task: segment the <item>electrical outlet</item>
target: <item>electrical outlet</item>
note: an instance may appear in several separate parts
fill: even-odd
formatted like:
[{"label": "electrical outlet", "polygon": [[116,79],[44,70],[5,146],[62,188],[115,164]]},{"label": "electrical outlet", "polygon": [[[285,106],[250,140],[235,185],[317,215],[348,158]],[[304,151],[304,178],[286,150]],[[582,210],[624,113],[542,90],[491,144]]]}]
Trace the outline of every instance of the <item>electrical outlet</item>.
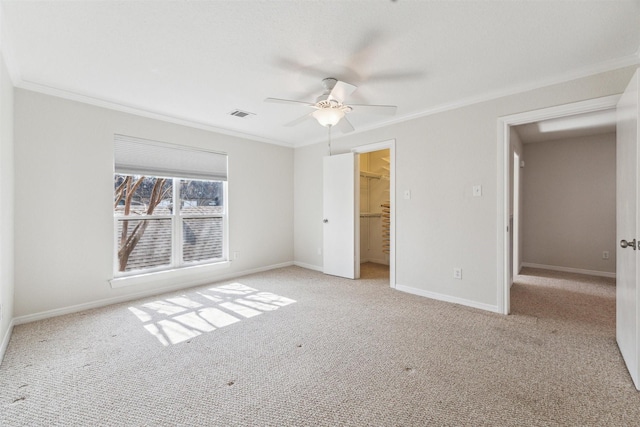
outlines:
[{"label": "electrical outlet", "polygon": [[239,257],[239,251],[234,251],[233,254],[233,260],[237,260]]},{"label": "electrical outlet", "polygon": [[462,278],[462,269],[460,268],[454,268],[453,277],[454,279],[458,279],[461,280]]},{"label": "electrical outlet", "polygon": [[609,259],[609,251],[603,251],[602,254],[602,259],[607,260]]}]

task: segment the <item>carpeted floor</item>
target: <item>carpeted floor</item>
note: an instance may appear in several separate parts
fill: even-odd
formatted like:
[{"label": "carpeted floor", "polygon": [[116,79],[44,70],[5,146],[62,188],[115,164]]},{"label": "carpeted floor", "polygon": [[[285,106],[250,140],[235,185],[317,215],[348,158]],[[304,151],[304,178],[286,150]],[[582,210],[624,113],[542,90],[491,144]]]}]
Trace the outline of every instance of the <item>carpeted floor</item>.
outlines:
[{"label": "carpeted floor", "polygon": [[415,426],[436,425],[459,426],[627,426],[640,424],[640,394],[634,388],[615,344],[615,286],[613,280],[538,270],[524,270],[512,288],[512,316],[503,316],[394,291],[388,285],[388,269],[365,264],[360,281],[344,280],[294,266],[179,292],[17,326],[0,369],[0,425],[5,426]]}]

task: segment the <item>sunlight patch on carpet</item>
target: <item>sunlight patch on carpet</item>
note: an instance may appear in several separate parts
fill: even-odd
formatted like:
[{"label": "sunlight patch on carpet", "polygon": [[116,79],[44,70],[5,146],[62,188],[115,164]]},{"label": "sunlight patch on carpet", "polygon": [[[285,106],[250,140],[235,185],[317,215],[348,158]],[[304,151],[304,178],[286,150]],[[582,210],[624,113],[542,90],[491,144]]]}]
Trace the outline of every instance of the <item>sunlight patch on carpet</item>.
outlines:
[{"label": "sunlight patch on carpet", "polygon": [[129,307],[129,311],[133,314],[143,323],[143,327],[151,334],[164,346],[173,345],[187,341],[204,333],[208,333],[218,329],[264,313],[269,312],[296,302],[295,300],[267,292],[263,292],[239,283],[232,283],[190,293]]}]

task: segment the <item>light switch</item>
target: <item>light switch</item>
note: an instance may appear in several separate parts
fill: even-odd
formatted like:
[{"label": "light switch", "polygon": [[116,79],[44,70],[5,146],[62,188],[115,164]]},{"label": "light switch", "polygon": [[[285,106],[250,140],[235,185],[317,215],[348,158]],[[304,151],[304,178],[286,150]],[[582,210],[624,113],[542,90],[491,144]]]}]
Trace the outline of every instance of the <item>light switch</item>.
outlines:
[{"label": "light switch", "polygon": [[405,190],[404,193],[404,199],[406,200],[410,200],[411,198],[411,191],[409,190]]},{"label": "light switch", "polygon": [[482,186],[480,185],[475,185],[477,186],[473,186],[473,196],[476,197],[481,197],[482,195]]}]

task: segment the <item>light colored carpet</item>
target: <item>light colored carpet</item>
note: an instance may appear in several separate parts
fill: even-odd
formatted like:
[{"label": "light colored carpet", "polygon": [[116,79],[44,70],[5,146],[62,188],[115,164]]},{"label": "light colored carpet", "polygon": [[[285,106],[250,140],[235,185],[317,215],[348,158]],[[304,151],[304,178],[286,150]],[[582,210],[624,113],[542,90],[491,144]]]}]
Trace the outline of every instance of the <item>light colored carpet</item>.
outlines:
[{"label": "light colored carpet", "polygon": [[387,270],[374,265],[363,266],[363,280],[353,281],[330,277],[294,266],[206,286],[33,323],[16,327],[0,370],[0,425],[5,426],[255,426],[413,426],[436,425],[465,426],[624,426],[640,424],[640,395],[633,387],[615,343],[615,288],[613,280],[525,269],[512,290],[513,316],[503,316],[394,291],[388,287]]}]

